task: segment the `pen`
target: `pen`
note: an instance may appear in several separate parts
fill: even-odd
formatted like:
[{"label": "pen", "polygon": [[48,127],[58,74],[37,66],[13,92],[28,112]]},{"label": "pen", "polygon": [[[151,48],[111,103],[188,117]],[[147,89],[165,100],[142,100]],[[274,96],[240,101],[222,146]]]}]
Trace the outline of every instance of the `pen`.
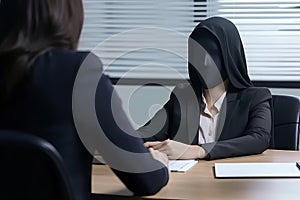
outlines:
[{"label": "pen", "polygon": [[298,162],[296,162],[296,166],[300,171],[300,163]]}]

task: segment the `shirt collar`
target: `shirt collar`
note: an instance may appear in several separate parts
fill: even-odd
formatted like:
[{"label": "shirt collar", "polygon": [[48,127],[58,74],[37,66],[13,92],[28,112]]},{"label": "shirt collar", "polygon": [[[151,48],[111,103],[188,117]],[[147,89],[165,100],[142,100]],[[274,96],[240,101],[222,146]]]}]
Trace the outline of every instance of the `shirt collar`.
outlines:
[{"label": "shirt collar", "polygon": [[226,96],[226,92],[227,94],[226,90],[219,98],[215,103],[214,106],[218,109],[216,110],[220,111],[221,107]]},{"label": "shirt collar", "polygon": [[[221,107],[226,96],[227,92],[225,91],[214,104],[213,106],[218,110],[219,113],[221,108]],[[206,109],[207,107],[207,103],[205,98],[202,92],[202,102],[205,106]]]}]

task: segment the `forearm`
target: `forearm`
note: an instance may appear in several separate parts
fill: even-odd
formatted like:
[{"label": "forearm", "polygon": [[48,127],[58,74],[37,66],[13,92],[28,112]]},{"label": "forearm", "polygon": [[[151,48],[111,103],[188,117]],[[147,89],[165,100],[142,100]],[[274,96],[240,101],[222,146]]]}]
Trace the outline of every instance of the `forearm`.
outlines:
[{"label": "forearm", "polygon": [[162,167],[162,168],[155,171],[144,173],[130,173],[114,170],[115,173],[126,186],[126,187],[134,193],[134,195],[143,196],[148,195],[152,195],[158,192],[161,188],[167,184],[169,176],[167,167]]},{"label": "forearm", "polygon": [[205,149],[198,145],[190,145],[186,152],[184,153],[182,157],[186,158],[187,159],[202,159],[206,157],[207,155],[207,153]]},{"label": "forearm", "polygon": [[[244,129],[241,127],[240,133],[236,134],[236,136],[230,139],[219,141],[213,143],[203,144],[202,146],[209,154],[207,159],[216,159],[237,156],[241,156],[261,153],[269,147],[271,138],[272,122],[270,102],[268,101],[264,101],[261,103],[256,104],[250,109],[249,113],[248,118],[243,120],[246,128]],[[231,128],[227,129],[227,132],[221,133],[225,135],[230,135],[230,131],[234,131],[238,128],[232,122]],[[257,102],[258,100],[253,101]]]},{"label": "forearm", "polygon": [[169,137],[168,132],[169,134],[169,123],[168,114],[165,113],[167,109],[165,108],[163,108],[156,113],[151,120],[148,121],[145,125],[141,127],[137,130],[139,134],[140,134],[144,141],[144,142],[151,141],[162,141],[170,138]]},{"label": "forearm", "polygon": [[238,156],[242,156],[261,153],[266,150],[269,146],[270,138],[269,134],[262,135],[258,134],[254,134],[252,135],[248,135],[237,138],[227,140],[223,141],[219,141],[214,143],[210,143],[204,144],[201,146],[208,152],[208,156],[206,158],[206,159],[211,160],[230,157]]}]

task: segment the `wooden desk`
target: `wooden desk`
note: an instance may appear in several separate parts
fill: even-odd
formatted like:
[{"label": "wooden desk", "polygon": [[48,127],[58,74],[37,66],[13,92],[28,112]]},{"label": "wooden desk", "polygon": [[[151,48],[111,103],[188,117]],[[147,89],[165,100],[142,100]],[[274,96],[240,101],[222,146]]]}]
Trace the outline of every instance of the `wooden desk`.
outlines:
[{"label": "wooden desk", "polygon": [[[263,154],[210,161],[199,161],[199,163],[187,172],[183,173],[171,173],[168,185],[157,194],[153,196],[146,197],[144,198],[157,199],[181,199],[228,200],[266,200],[270,199],[275,200],[292,200],[300,198],[300,179],[295,178],[251,179],[215,179],[212,167],[213,167],[215,162],[292,162],[300,160],[300,151],[290,151],[268,150],[263,153]],[[128,196],[132,194],[112,172],[107,166],[99,165],[93,166],[92,187],[92,192],[95,193]]]}]

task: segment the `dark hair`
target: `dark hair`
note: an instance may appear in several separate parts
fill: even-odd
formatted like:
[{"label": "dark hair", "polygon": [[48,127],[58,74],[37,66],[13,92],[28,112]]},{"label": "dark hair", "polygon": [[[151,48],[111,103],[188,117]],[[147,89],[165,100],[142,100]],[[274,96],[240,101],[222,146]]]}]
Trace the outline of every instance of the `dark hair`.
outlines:
[{"label": "dark hair", "polygon": [[83,9],[82,0],[0,0],[0,86],[0,103],[6,101],[21,84],[25,77],[31,66],[38,56],[54,48],[64,48],[74,50],[77,48],[83,22]]}]

